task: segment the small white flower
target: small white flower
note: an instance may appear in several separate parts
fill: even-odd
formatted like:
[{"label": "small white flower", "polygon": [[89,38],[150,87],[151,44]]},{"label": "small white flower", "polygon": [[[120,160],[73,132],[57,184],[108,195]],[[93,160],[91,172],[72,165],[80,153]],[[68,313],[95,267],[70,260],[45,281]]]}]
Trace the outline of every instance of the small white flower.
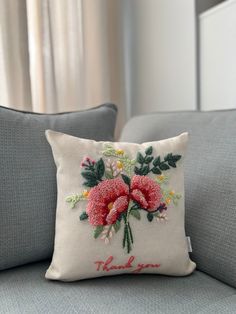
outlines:
[{"label": "small white flower", "polygon": [[119,171],[118,170],[114,170],[113,172],[113,176],[116,177],[119,173]]},{"label": "small white flower", "polygon": [[110,168],[111,164],[111,159],[107,159],[105,163],[106,167],[109,168]]},{"label": "small white flower", "polygon": [[105,226],[104,229],[101,234],[104,235],[106,235],[108,230],[107,226],[106,228]]},{"label": "small white flower", "polygon": [[109,238],[106,237],[105,240],[105,244],[108,245],[110,243]]},{"label": "small white flower", "polygon": [[161,213],[157,216],[159,217],[156,217],[157,222],[163,222],[168,220],[167,215],[166,213]]}]

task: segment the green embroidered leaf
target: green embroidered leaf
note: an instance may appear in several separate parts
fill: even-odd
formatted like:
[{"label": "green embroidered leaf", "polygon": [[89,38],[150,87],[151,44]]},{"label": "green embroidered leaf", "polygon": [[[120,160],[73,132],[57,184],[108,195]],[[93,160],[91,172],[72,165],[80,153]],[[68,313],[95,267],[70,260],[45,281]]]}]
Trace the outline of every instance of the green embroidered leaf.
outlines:
[{"label": "green embroidered leaf", "polygon": [[83,185],[87,187],[93,187],[97,185],[98,183],[99,182],[92,180],[90,180],[83,183]]},{"label": "green embroidered leaf", "polygon": [[123,180],[126,184],[130,186],[130,183],[131,181],[129,177],[123,174],[121,175]]},{"label": "green embroidered leaf", "polygon": [[160,157],[159,155],[158,157],[154,159],[153,164],[154,168],[155,167],[159,166],[161,162]]},{"label": "green embroidered leaf", "polygon": [[142,175],[147,175],[148,174],[150,169],[148,165],[146,166],[144,166],[141,171],[142,173]]},{"label": "green embroidered leaf", "polygon": [[168,162],[169,166],[170,166],[174,168],[176,168],[176,165],[174,161],[170,160]]},{"label": "green embroidered leaf", "polygon": [[172,157],[172,153],[167,154],[164,158],[164,161],[167,161],[171,159]]},{"label": "green embroidered leaf", "polygon": [[153,150],[152,146],[148,147],[145,151],[146,155],[151,155]]},{"label": "green embroidered leaf", "polygon": [[175,197],[173,200],[173,203],[176,207],[178,205],[178,201]]},{"label": "green embroidered leaf", "polygon": [[148,164],[152,161],[154,157],[149,156],[145,158],[145,163]]},{"label": "green embroidered leaf", "polygon": [[141,170],[137,167],[135,167],[134,170],[135,174],[139,175],[143,175],[142,174]]},{"label": "green embroidered leaf", "polygon": [[94,238],[97,239],[102,232],[104,228],[104,226],[102,225],[98,226],[94,229]]},{"label": "green embroidered leaf", "polygon": [[168,164],[171,168],[172,167],[176,168],[176,162],[180,160],[182,156],[180,155],[174,155],[171,153],[167,154],[164,158],[164,161],[168,162]]},{"label": "green embroidered leaf", "polygon": [[174,162],[176,162],[180,160],[182,156],[180,155],[173,155],[172,158]]},{"label": "green embroidered leaf", "polygon": [[82,221],[88,219],[88,216],[86,212],[84,211],[80,216],[80,220]]},{"label": "green embroidered leaf", "polygon": [[162,162],[159,166],[159,167],[162,171],[170,169],[170,168],[167,164],[163,163]]},{"label": "green embroidered leaf", "polygon": [[153,222],[152,221],[154,217],[152,213],[148,212],[147,214],[147,218],[149,222]]},{"label": "green embroidered leaf", "polygon": [[155,167],[153,168],[152,168],[151,172],[152,170],[153,174],[157,174],[160,175],[162,173],[159,168]]},{"label": "green embroidered leaf", "polygon": [[88,187],[93,187],[97,185],[98,183],[98,181],[95,173],[90,171],[85,171],[81,173],[82,175],[86,180],[83,184],[84,185]]},{"label": "green embroidered leaf", "polygon": [[121,224],[119,220],[117,220],[115,224],[113,224],[114,229],[116,233],[118,232],[121,226]]},{"label": "green embroidered leaf", "polygon": [[90,180],[95,180],[96,182],[96,178],[97,179],[95,174],[93,172],[87,171],[86,172],[82,172],[81,174],[85,179],[89,181]]},{"label": "green embroidered leaf", "polygon": [[134,217],[139,220],[141,219],[141,216],[139,210],[135,209],[132,209],[130,212],[130,214]]},{"label": "green embroidered leaf", "polygon": [[102,158],[101,158],[96,162],[95,166],[96,174],[97,174],[97,178],[101,179],[103,176],[105,171],[105,167],[104,162]]},{"label": "green embroidered leaf", "polygon": [[145,160],[145,159],[141,153],[139,151],[137,154],[137,159],[136,159],[138,163],[143,164]]},{"label": "green embroidered leaf", "polygon": [[139,209],[140,207],[139,203],[133,200],[133,204],[131,208],[131,210],[134,209]]}]

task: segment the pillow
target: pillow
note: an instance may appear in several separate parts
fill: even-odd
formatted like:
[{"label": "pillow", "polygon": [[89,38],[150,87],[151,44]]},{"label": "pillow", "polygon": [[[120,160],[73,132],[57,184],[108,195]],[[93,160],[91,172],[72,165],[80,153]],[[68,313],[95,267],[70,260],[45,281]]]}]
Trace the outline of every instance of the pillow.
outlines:
[{"label": "pillow", "polygon": [[183,161],[188,138],[187,132],[177,137],[157,142],[139,144],[100,142],[78,138],[64,134],[48,130],[46,136],[52,148],[54,159],[57,166],[57,182],[58,188],[55,244],[52,262],[46,274],[46,278],[56,280],[70,281],[100,276],[113,275],[124,273],[154,273],[178,276],[188,275],[194,270],[195,264],[189,259],[188,248],[184,228],[184,192]]},{"label": "pillow", "polygon": [[99,140],[112,140],[116,118],[116,107],[110,103],[90,110],[76,112],[55,114],[39,114],[26,112],[0,107],[0,172],[1,176],[0,193],[0,270],[31,262],[37,261],[51,257],[53,249],[56,200],[56,190],[55,167],[49,146],[45,138],[45,129],[51,128],[57,131],[66,132],[72,135]]}]

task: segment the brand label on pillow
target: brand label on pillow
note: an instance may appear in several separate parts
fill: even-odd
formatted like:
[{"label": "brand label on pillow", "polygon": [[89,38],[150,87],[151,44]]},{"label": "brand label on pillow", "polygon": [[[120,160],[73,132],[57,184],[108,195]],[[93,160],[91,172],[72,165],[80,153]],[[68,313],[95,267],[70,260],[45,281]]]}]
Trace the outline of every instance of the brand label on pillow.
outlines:
[{"label": "brand label on pillow", "polygon": [[192,250],[191,239],[188,235],[186,238],[188,247],[188,252],[192,253],[190,252],[194,251]]}]

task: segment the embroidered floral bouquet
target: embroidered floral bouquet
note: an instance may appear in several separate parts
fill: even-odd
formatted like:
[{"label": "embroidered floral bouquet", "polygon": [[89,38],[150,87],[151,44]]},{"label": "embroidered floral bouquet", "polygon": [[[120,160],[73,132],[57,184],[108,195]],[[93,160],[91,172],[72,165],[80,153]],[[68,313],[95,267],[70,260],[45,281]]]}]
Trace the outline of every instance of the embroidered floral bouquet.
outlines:
[{"label": "embroidered floral bouquet", "polygon": [[[144,153],[138,152],[136,158],[132,159],[121,149],[114,149],[111,144],[106,144],[105,148],[102,152],[103,157],[97,161],[85,156],[81,163],[82,170],[81,175],[85,180],[83,186],[90,188],[85,190],[80,194],[68,196],[66,199],[73,209],[78,201],[87,201],[86,210],[80,216],[81,221],[88,219],[90,224],[94,227],[94,238],[101,237],[107,245],[114,234],[120,230],[122,221],[124,225],[123,247],[130,253],[134,239],[131,226],[128,217],[132,216],[139,220],[141,219],[140,210],[147,211],[147,220],[151,223],[155,217],[157,221],[167,221],[167,216],[166,212],[171,200],[176,205],[181,196],[180,194],[166,187],[168,183],[168,177],[162,172],[177,167],[177,162],[181,159],[181,155],[175,155],[168,153],[162,161],[161,156],[153,156],[153,147],[149,146]],[[152,178],[147,175],[153,174]]]},{"label": "embroidered floral bouquet", "polygon": [[46,274],[46,278],[50,279],[70,281],[92,277],[125,273],[155,273],[171,275],[187,275],[193,271],[195,265],[189,258],[188,249],[184,227],[184,198],[183,163],[188,137],[186,133],[176,137],[162,141],[139,144],[116,142],[99,142],[83,139],[52,131],[47,131],[47,139],[51,146],[57,169],[57,185],[58,191],[56,221],[56,229],[54,251],[52,262]]}]

